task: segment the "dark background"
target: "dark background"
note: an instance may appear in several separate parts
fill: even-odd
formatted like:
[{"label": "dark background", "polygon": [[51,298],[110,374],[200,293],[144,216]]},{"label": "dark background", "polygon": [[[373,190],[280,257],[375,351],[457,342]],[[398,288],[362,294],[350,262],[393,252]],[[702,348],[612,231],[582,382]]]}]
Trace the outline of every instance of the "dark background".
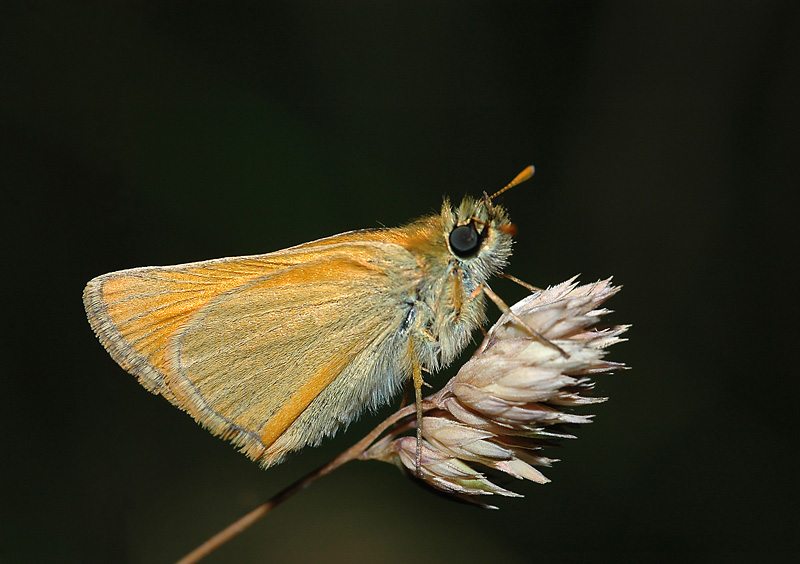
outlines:
[{"label": "dark background", "polygon": [[[536,285],[554,284],[580,272],[584,282],[613,275],[625,290],[611,301],[614,322],[634,324],[629,342],[612,348],[610,358],[630,364],[634,370],[600,378],[599,393],[612,399],[594,409],[596,421],[553,455],[563,460],[546,473],[552,484],[504,483],[527,497],[497,500],[499,512],[450,503],[416,487],[388,464],[353,462],[294,498],[213,556],[207,562],[520,562],[657,560],[754,561],[768,553],[779,562],[798,549],[796,302],[794,287],[798,126],[799,11],[797,2],[553,2],[495,2],[212,4],[194,2],[4,3],[0,9],[0,117],[3,247],[3,423],[2,562],[170,562],[298,477],[356,441],[380,419],[369,416],[340,435],[266,473],[160,398],[150,395],[114,363],[92,335],[82,309],[81,290],[90,277],[118,269],[266,252],[354,228],[399,224],[439,208],[442,198],[498,189],[528,163],[537,165],[536,179],[502,197],[520,231],[509,271]],[[509,303],[521,298],[521,289],[499,280],[494,287]]]}]

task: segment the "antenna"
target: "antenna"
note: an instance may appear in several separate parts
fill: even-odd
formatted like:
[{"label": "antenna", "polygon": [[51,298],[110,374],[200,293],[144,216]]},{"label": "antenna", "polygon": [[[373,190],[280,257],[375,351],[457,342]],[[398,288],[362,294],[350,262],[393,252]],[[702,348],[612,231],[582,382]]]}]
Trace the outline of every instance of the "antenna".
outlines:
[{"label": "antenna", "polygon": [[508,190],[528,180],[533,177],[535,169],[533,165],[530,165],[517,175],[511,182],[488,198],[491,200]]}]

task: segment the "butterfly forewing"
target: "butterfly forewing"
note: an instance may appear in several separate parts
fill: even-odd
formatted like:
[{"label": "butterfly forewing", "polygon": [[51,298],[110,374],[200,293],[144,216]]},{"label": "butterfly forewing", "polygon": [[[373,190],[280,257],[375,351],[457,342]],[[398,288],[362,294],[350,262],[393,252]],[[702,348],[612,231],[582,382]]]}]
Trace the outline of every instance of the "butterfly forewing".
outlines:
[{"label": "butterfly forewing", "polygon": [[[383,401],[407,374],[403,335],[389,332],[405,313],[401,305],[413,293],[417,266],[412,256],[400,246],[379,241],[342,242],[315,248],[310,261],[299,262],[292,250],[255,257],[244,257],[164,268],[154,267],[114,273],[91,281],[84,295],[90,320],[101,340],[118,363],[138,376],[147,389],[164,395],[216,434],[228,438],[266,466],[281,459],[285,453],[333,433],[342,421],[349,421],[363,405]],[[392,348],[392,365],[383,362],[387,348]],[[339,378],[345,371],[354,374],[345,380]]]}]

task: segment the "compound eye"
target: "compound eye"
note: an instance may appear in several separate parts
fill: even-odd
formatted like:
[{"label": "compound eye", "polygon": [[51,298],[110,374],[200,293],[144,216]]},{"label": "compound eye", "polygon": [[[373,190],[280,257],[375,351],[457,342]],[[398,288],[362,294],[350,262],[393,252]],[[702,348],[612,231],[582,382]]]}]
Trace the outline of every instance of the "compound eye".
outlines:
[{"label": "compound eye", "polygon": [[449,236],[450,247],[457,256],[464,258],[475,255],[480,245],[480,238],[476,230],[472,224],[459,226],[452,230]]}]

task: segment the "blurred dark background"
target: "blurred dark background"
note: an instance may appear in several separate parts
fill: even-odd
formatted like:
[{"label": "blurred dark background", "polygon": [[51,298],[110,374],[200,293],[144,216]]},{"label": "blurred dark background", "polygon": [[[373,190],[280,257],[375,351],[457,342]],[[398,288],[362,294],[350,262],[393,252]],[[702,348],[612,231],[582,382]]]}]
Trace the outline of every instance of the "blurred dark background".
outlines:
[{"label": "blurred dark background", "polygon": [[[160,398],[150,395],[112,361],[91,333],[80,299],[89,278],[118,269],[266,252],[343,231],[404,222],[439,208],[442,197],[496,190],[529,163],[537,165],[536,179],[502,197],[520,231],[509,272],[541,287],[580,273],[584,282],[612,276],[625,289],[609,303],[613,322],[634,324],[628,343],[613,347],[610,357],[634,368],[599,380],[599,393],[611,397],[576,440],[549,454],[563,460],[546,472],[551,485],[503,482],[527,497],[497,500],[500,511],[483,511],[431,496],[384,463],[353,462],[302,493],[211,557],[207,562],[521,562],[694,560],[718,562],[791,559],[798,546],[796,321],[792,282],[796,255],[796,159],[800,12],[797,2],[572,2],[535,0],[527,2],[323,3],[65,2],[3,3],[0,11],[0,136],[2,165],[3,287],[3,468],[1,562],[169,562],[358,439],[380,419],[368,416],[346,432],[266,473]],[[494,287],[510,303],[522,297],[520,288],[499,280]]]}]

